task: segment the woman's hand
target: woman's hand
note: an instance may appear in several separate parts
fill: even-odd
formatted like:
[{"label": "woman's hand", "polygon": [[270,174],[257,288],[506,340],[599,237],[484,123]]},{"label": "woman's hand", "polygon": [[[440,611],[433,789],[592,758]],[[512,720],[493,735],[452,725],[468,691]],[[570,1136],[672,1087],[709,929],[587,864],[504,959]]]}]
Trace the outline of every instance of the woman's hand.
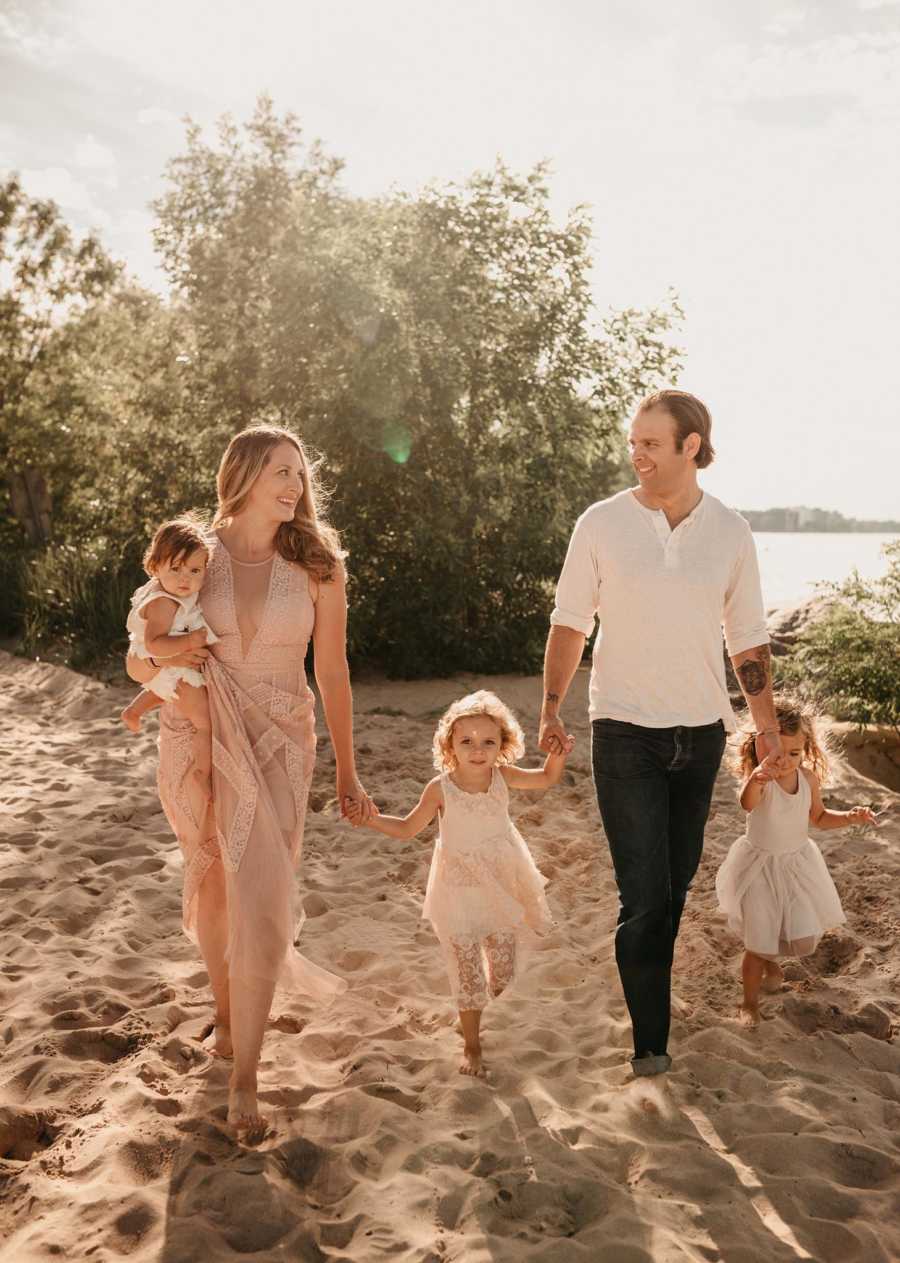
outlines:
[{"label": "woman's hand", "polygon": [[[197,646],[186,650],[174,656],[155,659],[161,669],[165,667],[188,667],[201,670],[209,654],[209,650],[201,646]],[[202,634],[204,638],[206,634],[204,630]],[[191,633],[196,636],[199,633]]]},{"label": "woman's hand", "polygon": [[337,796],[339,803],[342,817],[347,818],[354,827],[367,823],[376,810],[371,799],[362,786],[357,777],[354,775],[350,777],[339,778],[337,784]]}]

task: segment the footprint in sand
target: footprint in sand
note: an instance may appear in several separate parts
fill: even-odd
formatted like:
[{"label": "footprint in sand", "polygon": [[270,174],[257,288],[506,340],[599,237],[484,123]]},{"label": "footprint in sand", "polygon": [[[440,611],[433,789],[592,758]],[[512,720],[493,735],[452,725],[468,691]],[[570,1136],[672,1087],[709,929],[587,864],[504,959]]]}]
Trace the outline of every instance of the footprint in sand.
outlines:
[{"label": "footprint in sand", "polygon": [[34,1155],[47,1149],[54,1143],[59,1131],[47,1114],[21,1111],[9,1108],[0,1108],[0,1159],[7,1163],[27,1163]]}]

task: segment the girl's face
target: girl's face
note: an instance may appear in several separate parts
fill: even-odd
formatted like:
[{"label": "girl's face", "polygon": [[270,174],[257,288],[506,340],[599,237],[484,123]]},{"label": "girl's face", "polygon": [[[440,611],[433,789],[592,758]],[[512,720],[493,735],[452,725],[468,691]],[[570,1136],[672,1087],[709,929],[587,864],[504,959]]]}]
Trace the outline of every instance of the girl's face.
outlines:
[{"label": "girl's face", "polygon": [[472,716],[455,721],[451,734],[451,749],[460,769],[484,770],[492,767],[500,754],[502,739],[501,727],[489,716]]},{"label": "girl's face", "polygon": [[279,524],[293,519],[297,504],[304,491],[303,465],[299,451],[291,442],[285,440],[274,446],[269,452],[267,461],[250,490],[245,507],[261,517]]},{"label": "girl's face", "polygon": [[806,737],[801,730],[792,735],[781,732],[782,749],[791,759],[793,769],[799,768],[803,760],[806,744]]},{"label": "girl's face", "polygon": [[199,592],[205,577],[208,555],[205,549],[197,548],[188,554],[180,556],[176,561],[169,557],[157,567],[156,577],[165,591],[173,595],[183,598]]}]

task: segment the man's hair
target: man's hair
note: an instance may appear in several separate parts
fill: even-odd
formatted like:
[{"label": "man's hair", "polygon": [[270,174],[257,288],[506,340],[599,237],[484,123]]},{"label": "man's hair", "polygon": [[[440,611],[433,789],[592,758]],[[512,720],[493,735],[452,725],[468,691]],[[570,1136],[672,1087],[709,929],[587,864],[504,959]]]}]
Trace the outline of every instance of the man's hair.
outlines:
[{"label": "man's hair", "polygon": [[700,446],[694,459],[697,468],[704,468],[711,464],[715,455],[711,440],[711,416],[705,404],[695,396],[687,392],[673,389],[663,389],[649,395],[642,400],[636,411],[640,414],[656,407],[665,410],[673,420],[675,427],[676,450],[681,452],[685,438],[693,432],[701,438]]}]

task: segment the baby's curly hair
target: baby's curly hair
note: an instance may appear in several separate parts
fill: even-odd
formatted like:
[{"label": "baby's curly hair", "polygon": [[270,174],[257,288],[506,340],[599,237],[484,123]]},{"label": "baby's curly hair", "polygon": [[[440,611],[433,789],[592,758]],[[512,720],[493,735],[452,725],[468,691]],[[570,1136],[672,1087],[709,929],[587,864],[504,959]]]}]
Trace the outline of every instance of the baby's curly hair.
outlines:
[{"label": "baby's curly hair", "polygon": [[452,750],[452,736],[454,725],[461,719],[485,716],[494,721],[500,729],[501,745],[498,763],[512,764],[524,754],[524,735],[521,727],[510,709],[492,691],[478,690],[452,703],[440,719],[433,738],[433,766],[440,772],[456,770],[457,762]]},{"label": "baby's curly hair", "polygon": [[[793,736],[802,731],[805,741],[802,761],[824,782],[828,775],[827,740],[817,732],[816,715],[813,709],[800,698],[786,694],[779,694],[774,697],[776,719],[781,735]],[[755,746],[756,731],[742,733],[733,762],[733,771],[745,780],[759,764]]]}]

